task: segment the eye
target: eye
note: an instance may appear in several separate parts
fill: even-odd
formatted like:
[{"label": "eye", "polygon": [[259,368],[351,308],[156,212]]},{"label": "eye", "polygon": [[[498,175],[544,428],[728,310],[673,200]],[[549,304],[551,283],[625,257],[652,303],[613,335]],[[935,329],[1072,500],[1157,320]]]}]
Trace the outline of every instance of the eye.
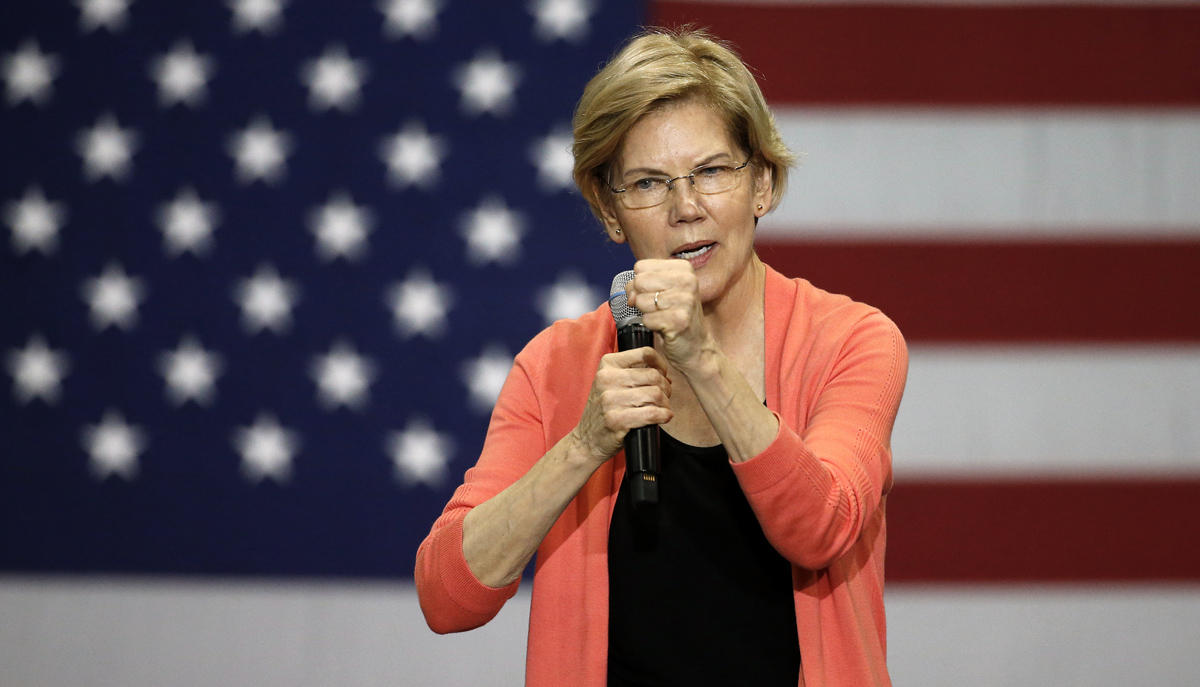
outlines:
[{"label": "eye", "polygon": [[629,186],[634,190],[642,192],[652,191],[660,184],[662,183],[661,180],[653,178],[641,178]]},{"label": "eye", "polygon": [[722,165],[715,165],[699,168],[694,174],[698,177],[718,177],[730,171],[730,167]]}]

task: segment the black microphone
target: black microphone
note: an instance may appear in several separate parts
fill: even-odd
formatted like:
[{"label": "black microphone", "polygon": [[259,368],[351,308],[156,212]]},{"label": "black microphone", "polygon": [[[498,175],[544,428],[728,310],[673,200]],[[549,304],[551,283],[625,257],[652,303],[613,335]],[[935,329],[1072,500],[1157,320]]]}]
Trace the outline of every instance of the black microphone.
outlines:
[{"label": "black microphone", "polygon": [[[657,424],[629,430],[624,439],[626,462],[626,479],[630,481],[631,495],[635,506],[658,504],[658,481],[660,470],[660,430]],[[624,351],[653,345],[653,333],[644,326],[641,311],[628,305],[625,284],[635,276],[631,269],[618,274],[614,277],[610,291],[609,305],[617,327],[618,351]]]}]

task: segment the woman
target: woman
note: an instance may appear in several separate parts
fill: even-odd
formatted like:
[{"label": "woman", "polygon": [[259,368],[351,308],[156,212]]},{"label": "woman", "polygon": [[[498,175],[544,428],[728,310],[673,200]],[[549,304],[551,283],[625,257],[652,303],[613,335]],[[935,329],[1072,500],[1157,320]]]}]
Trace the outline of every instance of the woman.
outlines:
[{"label": "woman", "polygon": [[[908,364],[903,339],[891,321],[874,309],[783,276],[761,262],[752,248],[756,221],[779,202],[791,161],[753,76],[732,52],[701,32],[648,32],[635,38],[587,84],[574,118],[575,181],[613,241],[628,244],[636,261],[627,297],[655,335],[655,346],[617,353],[614,324],[605,306],[576,320],[556,322],[519,353],[495,407],[483,451],[417,553],[416,582],[426,620],[436,632],[463,631],[486,623],[515,592],[522,570],[536,552],[526,685],[720,684],[887,685],[882,594],[886,495],[891,486],[890,435]],[[632,508],[624,476],[623,436],[631,429],[651,424],[662,427],[661,503],[651,510]]]}]

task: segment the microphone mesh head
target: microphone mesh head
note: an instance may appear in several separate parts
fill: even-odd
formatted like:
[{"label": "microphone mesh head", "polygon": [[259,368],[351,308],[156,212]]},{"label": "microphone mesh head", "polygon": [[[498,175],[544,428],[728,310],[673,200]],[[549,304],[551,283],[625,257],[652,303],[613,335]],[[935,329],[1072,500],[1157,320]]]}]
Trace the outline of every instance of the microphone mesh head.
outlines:
[{"label": "microphone mesh head", "polygon": [[638,309],[628,305],[625,286],[634,276],[634,270],[627,270],[617,274],[614,278],[610,290],[609,304],[617,327],[621,328],[634,323],[641,323],[643,313]]}]

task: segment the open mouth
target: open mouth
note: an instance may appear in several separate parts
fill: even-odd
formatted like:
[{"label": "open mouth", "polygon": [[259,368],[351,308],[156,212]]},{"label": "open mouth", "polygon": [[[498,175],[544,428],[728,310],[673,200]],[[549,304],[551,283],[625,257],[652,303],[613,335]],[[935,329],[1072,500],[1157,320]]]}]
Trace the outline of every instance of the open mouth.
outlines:
[{"label": "open mouth", "polygon": [[715,245],[715,243],[706,243],[673,253],[671,257],[689,260],[697,258],[709,252]]}]

